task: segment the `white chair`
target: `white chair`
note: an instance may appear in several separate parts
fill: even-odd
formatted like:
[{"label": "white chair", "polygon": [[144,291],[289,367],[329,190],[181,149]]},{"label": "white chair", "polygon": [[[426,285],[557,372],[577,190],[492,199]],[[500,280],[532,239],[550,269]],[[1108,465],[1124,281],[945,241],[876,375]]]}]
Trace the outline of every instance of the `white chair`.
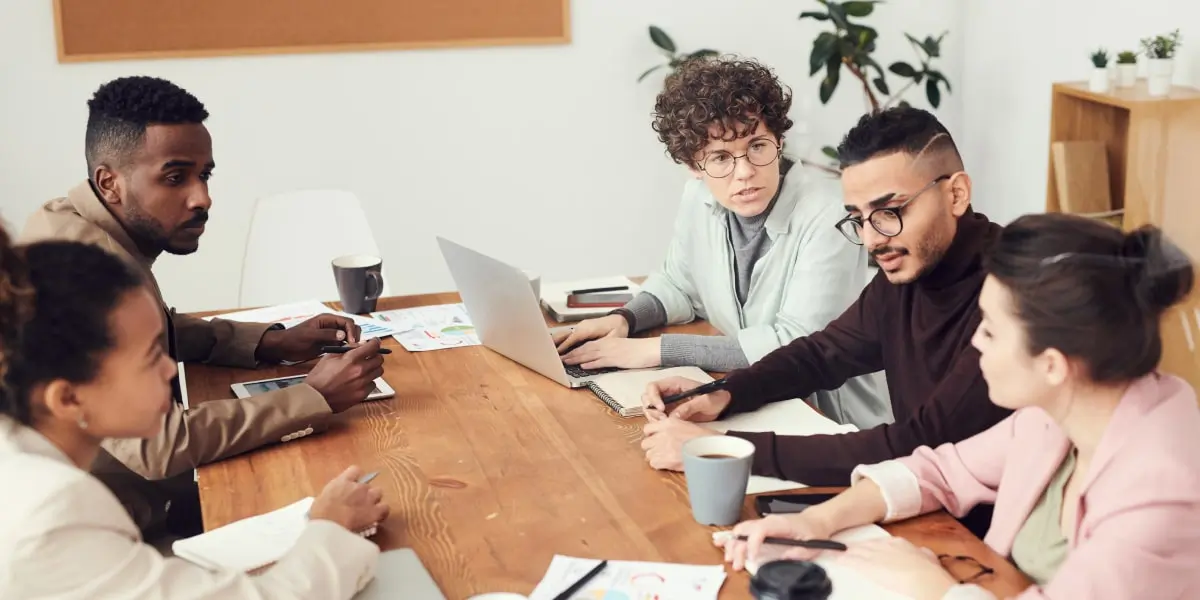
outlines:
[{"label": "white chair", "polygon": [[[380,255],[370,224],[357,197],[353,193],[335,190],[298,190],[261,198],[254,205],[244,257],[239,292],[239,307],[253,307],[280,304],[312,299],[327,301],[338,301],[338,293],[330,262],[336,257],[349,254]],[[384,261],[384,296],[391,294],[387,272],[388,264]]]}]

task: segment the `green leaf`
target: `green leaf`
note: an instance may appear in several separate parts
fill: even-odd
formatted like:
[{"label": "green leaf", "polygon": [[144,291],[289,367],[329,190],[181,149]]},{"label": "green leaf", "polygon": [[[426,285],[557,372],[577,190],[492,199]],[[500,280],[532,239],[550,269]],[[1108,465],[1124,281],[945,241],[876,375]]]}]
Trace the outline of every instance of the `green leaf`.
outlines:
[{"label": "green leaf", "polygon": [[693,52],[688,55],[688,59],[692,59],[708,57],[714,57],[719,55],[718,51],[710,49],[701,49]]},{"label": "green leaf", "polygon": [[908,33],[905,33],[906,38],[912,43],[918,46],[921,46],[921,42]]},{"label": "green leaf", "polygon": [[847,15],[860,18],[869,16],[874,10],[875,1],[865,0],[844,2],[843,6],[844,10]]},{"label": "green leaf", "polygon": [[939,107],[941,99],[941,93],[937,84],[937,80],[933,78],[926,79],[926,94],[931,106],[935,109]]},{"label": "green leaf", "polygon": [[659,27],[652,25],[649,28],[650,37],[653,43],[658,47],[668,52],[672,53],[676,53],[676,46],[672,39]]},{"label": "green leaf", "polygon": [[840,59],[836,57],[831,57],[826,66],[826,77],[821,81],[819,92],[819,97],[822,104],[827,104],[837,87],[839,82],[841,63]]},{"label": "green leaf", "polygon": [[653,72],[667,65],[660,64],[653,67],[647,70],[640,75],[637,80],[639,82],[643,81],[645,78]]},{"label": "green leaf", "polygon": [[927,36],[925,40],[921,45],[930,58],[934,58],[939,57],[940,49],[940,43],[931,36]]},{"label": "green leaf", "polygon": [[893,73],[902,77],[906,77],[913,78],[917,73],[916,69],[907,63],[902,61],[898,61],[889,66],[889,70]]},{"label": "green leaf", "polygon": [[908,102],[904,100],[900,100],[897,105],[898,107],[905,108],[911,108],[911,106]]},{"label": "green leaf", "polygon": [[820,21],[827,21],[831,17],[826,13],[815,11],[805,11],[800,14],[799,19],[811,18]]},{"label": "green leaf", "polygon": [[933,70],[925,70],[926,75],[929,79],[937,81],[945,85],[947,93],[952,91],[950,82],[948,80],[941,72]]},{"label": "green leaf", "polygon": [[872,80],[876,87],[881,93],[885,95],[889,95],[890,93],[886,80],[882,77],[879,77]]},{"label": "green leaf", "polygon": [[813,47],[810,57],[810,76],[814,75],[823,68],[836,53],[838,44],[838,38],[833,32],[823,32],[813,41]]},{"label": "green leaf", "polygon": [[821,148],[821,152],[826,156],[832,159],[836,160],[840,159],[839,155],[836,149],[830,146],[825,146]]},{"label": "green leaf", "polygon": [[835,2],[828,5],[830,18],[839,29],[849,29],[850,25],[844,8],[841,4]]}]

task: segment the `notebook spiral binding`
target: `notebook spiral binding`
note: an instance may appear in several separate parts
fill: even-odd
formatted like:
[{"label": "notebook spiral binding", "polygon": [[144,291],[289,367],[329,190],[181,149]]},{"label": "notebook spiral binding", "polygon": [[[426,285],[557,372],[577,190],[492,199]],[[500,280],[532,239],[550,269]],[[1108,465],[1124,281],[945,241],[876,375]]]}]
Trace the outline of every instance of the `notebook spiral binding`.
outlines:
[{"label": "notebook spiral binding", "polygon": [[594,394],[614,411],[619,414],[623,413],[624,408],[614,399],[593,382],[586,382],[585,384]]}]

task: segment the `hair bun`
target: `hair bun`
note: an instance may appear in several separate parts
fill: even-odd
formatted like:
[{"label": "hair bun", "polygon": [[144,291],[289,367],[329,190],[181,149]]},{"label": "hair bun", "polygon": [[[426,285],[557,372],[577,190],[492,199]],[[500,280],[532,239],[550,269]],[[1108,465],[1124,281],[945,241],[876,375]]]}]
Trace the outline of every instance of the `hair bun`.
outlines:
[{"label": "hair bun", "polygon": [[1125,235],[1120,252],[1122,257],[1130,260],[1130,267],[1133,272],[1134,291],[1142,305],[1150,309],[1155,320],[1164,312],[1187,296],[1193,287],[1194,277],[1192,262],[1183,250],[1167,239],[1160,229],[1152,225],[1145,225]]}]

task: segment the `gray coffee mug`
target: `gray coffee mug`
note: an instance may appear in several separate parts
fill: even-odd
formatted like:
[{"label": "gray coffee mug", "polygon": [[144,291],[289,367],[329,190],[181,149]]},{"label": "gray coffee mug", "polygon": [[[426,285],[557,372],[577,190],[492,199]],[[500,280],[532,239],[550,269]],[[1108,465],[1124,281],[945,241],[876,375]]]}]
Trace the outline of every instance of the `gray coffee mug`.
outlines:
[{"label": "gray coffee mug", "polygon": [[347,255],[333,259],[332,268],[344,312],[359,314],[376,311],[377,300],[383,292],[382,265],[382,258],[368,255]]},{"label": "gray coffee mug", "polygon": [[739,521],[748,485],[755,448],[752,443],[741,438],[721,435],[694,438],[682,445],[682,457],[692,511],[696,521],[703,525],[730,526]]}]

